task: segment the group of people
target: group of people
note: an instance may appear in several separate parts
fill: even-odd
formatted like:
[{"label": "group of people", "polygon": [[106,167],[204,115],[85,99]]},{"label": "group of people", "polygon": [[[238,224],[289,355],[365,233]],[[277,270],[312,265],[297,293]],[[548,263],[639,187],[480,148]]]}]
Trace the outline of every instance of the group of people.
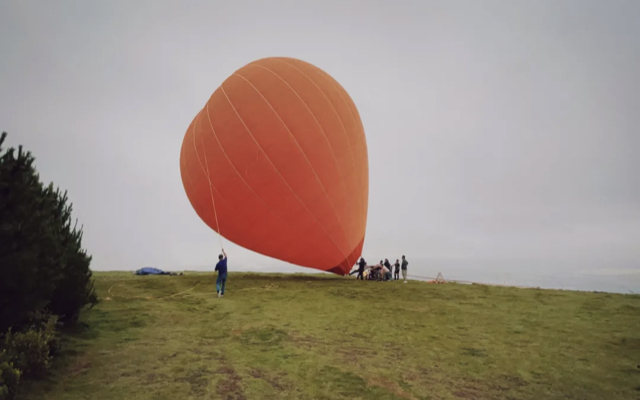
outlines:
[{"label": "group of people", "polygon": [[376,265],[368,266],[363,257],[356,263],[356,269],[351,272],[350,275],[357,274],[357,279],[366,280],[388,281],[393,280],[399,280],[400,271],[402,271],[402,275],[405,282],[407,278],[407,272],[408,262],[404,254],[401,261],[397,259],[395,264],[391,265],[388,259],[382,260]]},{"label": "group of people", "polygon": [[[408,262],[404,254],[401,261],[397,259],[392,267],[388,259],[382,260],[377,265],[368,266],[363,257],[356,263],[356,269],[352,271],[349,275],[357,274],[357,279],[383,281],[399,280],[400,271],[402,271],[403,278],[406,284]],[[215,271],[218,273],[216,281],[216,291],[219,298],[224,296],[227,277],[227,255],[223,248],[219,256],[219,260],[215,267]]]}]

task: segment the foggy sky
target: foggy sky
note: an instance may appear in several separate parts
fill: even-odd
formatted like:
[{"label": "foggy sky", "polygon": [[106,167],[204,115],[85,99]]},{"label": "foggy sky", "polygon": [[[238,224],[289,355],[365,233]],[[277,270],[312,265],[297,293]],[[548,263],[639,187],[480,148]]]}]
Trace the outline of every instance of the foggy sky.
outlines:
[{"label": "foggy sky", "polygon": [[[195,215],[180,181],[179,157],[182,138],[191,120],[222,81],[240,67],[261,57],[282,56],[301,58],[327,71],[347,89],[361,113],[368,145],[370,176],[368,225],[363,256],[370,261],[407,255],[413,273],[433,277],[440,269],[446,277],[468,270],[489,280],[501,280],[489,265],[500,265],[513,276],[590,273],[615,276],[640,288],[640,1],[590,1],[298,1],[1,1],[0,7],[0,131],[8,131],[8,146],[23,145],[34,154],[42,179],[68,190],[78,221],[84,225],[84,245],[93,256],[93,270],[137,269],[147,265],[172,270],[213,268],[219,250],[218,237]],[[230,258],[230,269],[302,271],[223,241]]]}]

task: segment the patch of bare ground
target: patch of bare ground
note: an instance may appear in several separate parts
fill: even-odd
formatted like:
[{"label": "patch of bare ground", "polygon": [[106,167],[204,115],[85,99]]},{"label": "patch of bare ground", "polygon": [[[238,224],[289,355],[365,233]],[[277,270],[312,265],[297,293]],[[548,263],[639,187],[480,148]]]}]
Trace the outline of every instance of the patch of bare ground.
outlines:
[{"label": "patch of bare ground", "polygon": [[227,363],[224,363],[218,370],[217,372],[223,375],[221,380],[217,383],[216,390],[223,400],[247,400],[240,384],[241,380],[242,380],[233,367]]},{"label": "patch of bare ground", "polygon": [[254,368],[250,370],[250,375],[254,378],[263,380],[271,385],[275,389],[279,391],[283,391],[286,389],[292,388],[293,385],[285,381],[284,376],[279,376],[268,372],[262,369]]}]

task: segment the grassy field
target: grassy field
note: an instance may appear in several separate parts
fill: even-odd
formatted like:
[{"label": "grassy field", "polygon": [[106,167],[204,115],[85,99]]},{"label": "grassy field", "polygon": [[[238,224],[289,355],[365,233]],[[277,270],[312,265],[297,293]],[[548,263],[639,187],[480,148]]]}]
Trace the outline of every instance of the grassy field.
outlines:
[{"label": "grassy field", "polygon": [[194,273],[181,276],[136,277],[129,273],[97,273],[96,278],[101,303],[83,315],[83,324],[65,337],[65,353],[57,360],[48,381],[24,383],[19,399],[101,399],[334,399],[640,399],[640,296],[451,284],[437,285],[424,282],[363,282],[350,278],[315,275],[230,274],[226,298],[215,297],[215,275]]}]

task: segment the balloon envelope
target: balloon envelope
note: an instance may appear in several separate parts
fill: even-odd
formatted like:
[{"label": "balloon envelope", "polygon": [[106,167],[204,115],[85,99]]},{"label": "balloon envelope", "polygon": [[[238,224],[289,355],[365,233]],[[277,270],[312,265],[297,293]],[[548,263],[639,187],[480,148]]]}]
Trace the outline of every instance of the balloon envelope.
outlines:
[{"label": "balloon envelope", "polygon": [[188,198],[199,217],[211,228],[232,242],[261,254],[297,265],[345,275],[360,257],[364,241],[368,206],[368,160],[366,140],[362,123],[356,106],[342,86],[324,71],[306,62],[290,58],[266,58],[249,63],[232,74],[217,89],[191,123],[184,136],[180,158],[181,177]]}]

